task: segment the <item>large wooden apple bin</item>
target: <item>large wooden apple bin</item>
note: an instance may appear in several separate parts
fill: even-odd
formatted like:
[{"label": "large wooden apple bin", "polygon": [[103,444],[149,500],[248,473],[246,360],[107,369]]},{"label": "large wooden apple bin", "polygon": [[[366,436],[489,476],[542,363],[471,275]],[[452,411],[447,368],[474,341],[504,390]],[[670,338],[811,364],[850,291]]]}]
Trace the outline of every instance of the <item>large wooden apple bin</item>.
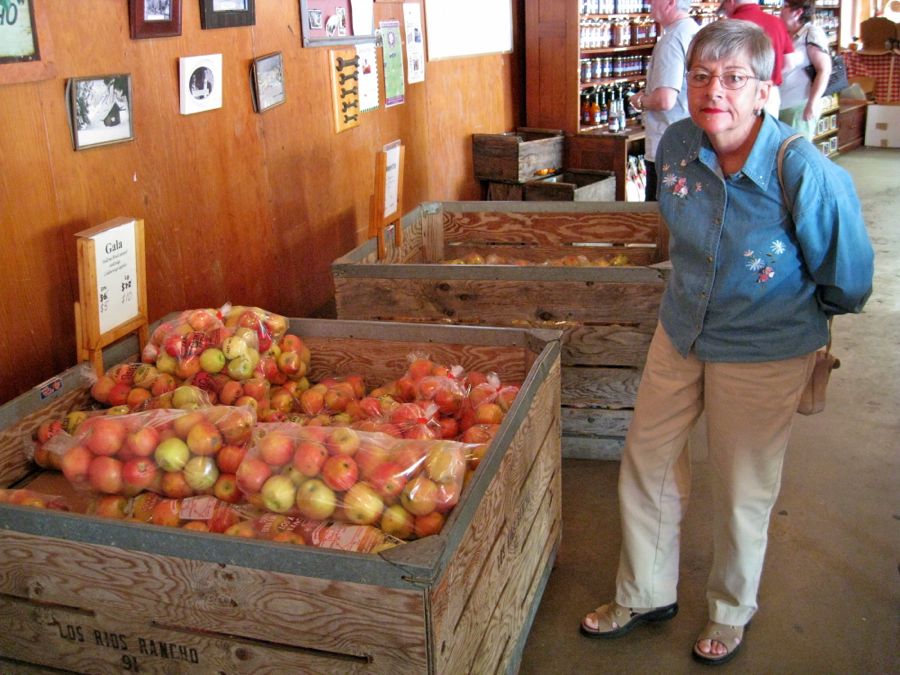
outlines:
[{"label": "large wooden apple bin", "polygon": [[[408,352],[422,350],[437,360],[500,374],[503,380],[525,382],[491,447],[441,533],[375,555],[351,553],[186,531],[0,503],[0,657],[80,672],[315,673],[514,673],[560,541],[560,343],[555,332],[294,319],[289,326],[313,350],[312,377],[360,372],[373,382],[383,382],[404,371]],[[38,423],[58,417],[89,399],[80,368],[62,373],[56,393],[44,401],[38,388],[0,408],[0,487],[27,485],[38,491],[52,491],[65,483],[57,473],[35,471],[22,452]],[[125,360],[136,350],[133,344],[113,347],[105,355],[110,363]]]},{"label": "large wooden apple bin", "polygon": [[[618,458],[631,417],[641,370],[655,325],[668,270],[668,233],[655,204],[600,203],[438,202],[421,204],[402,219],[402,246],[393,247],[393,236],[386,236],[386,258],[379,262],[374,238],[332,263],[337,314],[340,319],[352,319],[552,328],[564,330],[562,354],[562,410],[563,456],[593,458]],[[592,260],[619,255],[627,256],[628,266],[548,266],[543,262],[582,255]],[[503,260],[531,261],[527,264],[446,264],[474,253],[499,255]]]}]

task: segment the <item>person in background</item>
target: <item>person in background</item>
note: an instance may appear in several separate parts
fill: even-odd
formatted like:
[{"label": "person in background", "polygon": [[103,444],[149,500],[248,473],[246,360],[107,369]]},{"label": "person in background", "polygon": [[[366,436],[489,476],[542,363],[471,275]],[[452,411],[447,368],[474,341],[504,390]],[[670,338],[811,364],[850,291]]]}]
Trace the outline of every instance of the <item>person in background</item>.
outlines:
[{"label": "person in background", "polygon": [[793,54],[794,48],[786,27],[783,21],[778,17],[763,11],[756,0],[723,0],[722,4],[726,14],[729,18],[749,21],[758,25],[763,29],[771,41],[774,51],[774,63],[772,72],[767,79],[771,80],[772,84],[766,106],[766,110],[777,117],[781,108],[779,87],[782,83],[782,72],[786,66],[792,67],[792,59],[787,56]]},{"label": "person in background", "polygon": [[[815,0],[785,0],[781,13],[781,18],[785,24],[792,39],[795,52],[798,56],[788,68],[784,70],[781,90],[781,109],[778,117],[811,140],[815,136],[821,107],[821,98],[827,85],[831,72],[828,40],[823,29],[813,23],[815,11]],[[816,70],[815,80],[811,80],[806,69],[811,64]]]},{"label": "person in background", "polygon": [[816,350],[829,340],[829,316],[861,310],[872,289],[873,254],[851,177],[802,137],[787,146],[783,165],[784,193],[778,177],[777,155],[794,130],[763,111],[769,92],[774,57],[770,41],[758,26],[742,20],[723,20],[702,27],[689,47],[687,80],[690,117],[669,126],[656,153],[660,173],[659,208],[670,233],[671,272],[660,307],[659,322],[650,345],[623,454],[619,479],[622,540],[614,600],[585,615],[580,626],[583,635],[614,639],[643,623],[670,619],[676,615],[681,523],[689,498],[691,463],[686,443],[693,426],[705,411],[712,504],[713,560],[706,590],[709,621],[692,646],[694,658],[708,665],[733,659],[742,644],[745,626],[755,614],[771,512],[779,492],[783,462],[798,402],[813,369]]},{"label": "person in background", "polygon": [[631,97],[630,101],[633,106],[643,111],[643,123],[645,130],[645,161],[647,168],[645,195],[646,201],[656,201],[657,187],[657,176],[653,160],[658,143],[667,127],[672,123],[687,116],[687,96],[684,78],[687,49],[699,26],[689,15],[691,0],[651,0],[651,16],[662,27],[662,35],[654,46],[645,88]]}]

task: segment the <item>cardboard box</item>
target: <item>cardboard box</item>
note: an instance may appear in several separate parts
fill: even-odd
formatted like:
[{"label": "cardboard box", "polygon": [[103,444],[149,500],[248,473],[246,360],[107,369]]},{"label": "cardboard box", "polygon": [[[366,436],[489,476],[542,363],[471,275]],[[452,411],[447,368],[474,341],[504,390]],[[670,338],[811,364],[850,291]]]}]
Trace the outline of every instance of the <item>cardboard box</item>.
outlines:
[{"label": "cardboard box", "polygon": [[[447,202],[422,204],[402,218],[403,244],[394,248],[393,237],[386,237],[386,258],[379,262],[374,238],[332,263],[338,318],[347,319],[555,328],[563,330],[561,411],[564,456],[603,459],[620,457],[649,343],[656,326],[658,308],[668,274],[668,233],[655,203],[523,202]],[[608,258],[622,253],[631,264],[619,267],[579,266],[574,259],[580,255],[591,259]],[[516,264],[457,264],[450,262],[474,255],[496,255]],[[547,260],[564,260],[562,265],[547,265]]]},{"label": "cardboard box", "polygon": [[[289,327],[312,349],[311,378],[354,371],[378,383],[404,372],[408,353],[421,350],[441,362],[453,362],[484,371],[496,370],[503,379],[524,384],[489,450],[440,533],[377,554],[361,554],[202,533],[0,503],[0,657],[75,672],[322,673],[456,673],[515,672],[560,540],[561,500],[559,421],[560,345],[556,332],[293,319]],[[0,467],[4,468],[2,487],[25,482],[35,487],[60,474],[38,472],[20,457],[36,425],[86,401],[83,378],[73,369],[62,374],[49,400],[41,398],[41,387],[0,408]],[[129,360],[122,343],[106,351],[111,363]]]},{"label": "cardboard box", "polygon": [[900,148],[900,102],[884,105],[868,105],[865,136],[865,145],[875,147]]}]

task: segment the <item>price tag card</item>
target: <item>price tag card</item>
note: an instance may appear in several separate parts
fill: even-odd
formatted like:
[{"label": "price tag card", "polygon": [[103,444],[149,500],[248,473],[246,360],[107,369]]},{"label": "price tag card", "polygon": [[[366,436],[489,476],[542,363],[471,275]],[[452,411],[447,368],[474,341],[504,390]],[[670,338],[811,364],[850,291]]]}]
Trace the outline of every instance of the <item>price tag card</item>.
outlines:
[{"label": "price tag card", "polygon": [[135,231],[135,220],[124,223],[91,236],[94,244],[100,333],[103,334],[132,319],[139,314],[137,286],[137,257]]},{"label": "price tag card", "polygon": [[401,144],[399,139],[384,146],[384,151],[386,154],[386,162],[384,204],[384,209],[383,215],[386,219],[398,210],[399,172],[400,174],[400,152]]}]

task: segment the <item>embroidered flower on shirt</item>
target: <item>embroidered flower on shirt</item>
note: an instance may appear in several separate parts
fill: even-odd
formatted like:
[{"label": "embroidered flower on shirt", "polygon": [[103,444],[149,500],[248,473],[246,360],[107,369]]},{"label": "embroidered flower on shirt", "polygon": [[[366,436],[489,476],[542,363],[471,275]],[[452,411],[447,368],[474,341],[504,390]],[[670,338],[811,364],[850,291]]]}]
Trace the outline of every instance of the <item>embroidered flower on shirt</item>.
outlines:
[{"label": "embroidered flower on shirt", "polygon": [[685,167],[687,163],[685,159],[682,159],[679,164],[680,164],[681,167]]},{"label": "embroidered flower on shirt", "polygon": [[776,240],[772,242],[770,249],[773,255],[780,255],[784,253],[786,249],[785,245],[781,240]]},{"label": "embroidered flower on shirt", "polygon": [[775,272],[773,268],[769,267],[765,267],[759,274],[757,279],[757,283],[764,283],[775,276]]},{"label": "embroidered flower on shirt", "polygon": [[694,188],[695,192],[702,192],[702,183],[698,182],[696,182]]},{"label": "embroidered flower on shirt", "polygon": [[751,250],[746,250],[743,254],[744,257],[750,257],[753,255],[753,251]]},{"label": "embroidered flower on shirt", "polygon": [[673,189],[673,194],[678,197],[683,199],[688,196],[688,192],[687,182],[685,177],[680,177],[677,181]]},{"label": "embroidered flower on shirt", "polygon": [[758,284],[764,284],[775,276],[775,270],[774,266],[777,258],[786,252],[786,245],[781,239],[775,239],[769,245],[769,250],[763,255],[755,255],[754,250],[747,250],[742,254],[747,258],[746,265],[747,269],[755,275],[755,282]]},{"label": "embroidered flower on shirt", "polygon": [[664,172],[668,172],[670,168],[670,165],[666,163],[662,165],[662,171]]},{"label": "embroidered flower on shirt", "polygon": [[755,272],[759,271],[765,267],[765,264],[763,260],[759,258],[753,258],[747,261],[747,266],[748,270]]},{"label": "embroidered flower on shirt", "polygon": [[666,173],[663,179],[663,184],[668,187],[673,186],[678,180],[675,175],[671,173]]}]

